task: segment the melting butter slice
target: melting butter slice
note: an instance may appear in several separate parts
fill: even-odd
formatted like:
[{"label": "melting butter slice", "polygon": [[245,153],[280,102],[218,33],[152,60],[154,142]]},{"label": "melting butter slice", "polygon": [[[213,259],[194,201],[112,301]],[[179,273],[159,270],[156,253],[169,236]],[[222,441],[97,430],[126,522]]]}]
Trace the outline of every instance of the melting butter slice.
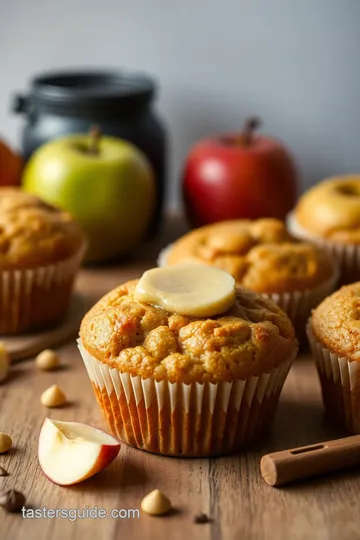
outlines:
[{"label": "melting butter slice", "polygon": [[219,269],[205,265],[195,263],[150,269],[143,274],[135,289],[135,299],[140,302],[159,305],[169,312],[198,317],[208,317],[223,313],[232,307],[235,303],[236,287],[234,278],[229,274]]}]

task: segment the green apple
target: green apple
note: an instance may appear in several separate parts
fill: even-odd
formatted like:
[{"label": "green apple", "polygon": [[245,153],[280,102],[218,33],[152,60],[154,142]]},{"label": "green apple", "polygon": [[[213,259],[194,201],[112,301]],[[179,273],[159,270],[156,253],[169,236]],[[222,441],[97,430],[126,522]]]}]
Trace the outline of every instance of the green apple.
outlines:
[{"label": "green apple", "polygon": [[86,259],[93,262],[105,261],[134,249],[144,237],[155,206],[155,183],[152,168],[144,154],[133,145],[123,140],[106,136],[102,137],[97,129],[93,129],[89,135],[83,134],[66,136],[44,144],[33,155],[26,166],[23,177],[23,186],[24,190],[36,195],[48,202],[68,211],[82,226],[88,238],[89,247]]}]

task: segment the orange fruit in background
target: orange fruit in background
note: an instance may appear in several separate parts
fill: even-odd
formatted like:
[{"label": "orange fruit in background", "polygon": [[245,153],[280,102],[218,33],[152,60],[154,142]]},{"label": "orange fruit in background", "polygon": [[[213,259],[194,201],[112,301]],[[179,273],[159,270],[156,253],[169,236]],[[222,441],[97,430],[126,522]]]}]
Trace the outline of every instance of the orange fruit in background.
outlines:
[{"label": "orange fruit in background", "polygon": [[0,139],[0,186],[15,186],[20,184],[21,180],[21,176],[23,165],[23,161],[20,155],[14,152],[4,141],[5,140]]}]

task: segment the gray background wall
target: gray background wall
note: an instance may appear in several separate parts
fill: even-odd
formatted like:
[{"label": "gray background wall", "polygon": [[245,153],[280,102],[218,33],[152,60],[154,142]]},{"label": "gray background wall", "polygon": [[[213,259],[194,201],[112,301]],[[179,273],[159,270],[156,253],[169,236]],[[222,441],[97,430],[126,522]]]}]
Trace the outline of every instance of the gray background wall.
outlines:
[{"label": "gray background wall", "polygon": [[31,75],[46,68],[88,66],[123,66],[147,71],[156,75],[162,84],[157,108],[166,121],[171,135],[171,203],[177,199],[177,179],[181,163],[193,141],[210,133],[239,128],[246,114],[255,113],[264,118],[265,130],[283,139],[292,150],[301,167],[303,187],[329,174],[360,171],[360,0],[60,0],[0,0],[0,134],[18,145],[21,120],[9,113],[9,97],[15,89],[24,89]]}]

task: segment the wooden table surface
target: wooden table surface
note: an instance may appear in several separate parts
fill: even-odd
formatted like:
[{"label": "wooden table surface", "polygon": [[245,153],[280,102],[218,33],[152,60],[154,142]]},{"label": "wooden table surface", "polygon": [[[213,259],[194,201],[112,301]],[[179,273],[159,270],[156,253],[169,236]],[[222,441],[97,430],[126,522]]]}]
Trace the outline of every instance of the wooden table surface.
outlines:
[{"label": "wooden table surface", "polygon": [[[0,511],[0,539],[17,540],[133,539],[187,539],[300,540],[304,539],[331,540],[360,538],[360,471],[339,474],[284,488],[272,488],[265,484],[259,473],[259,460],[264,453],[339,437],[345,435],[328,425],[323,416],[319,384],[311,357],[305,354],[298,358],[287,379],[272,430],[264,441],[244,454],[214,459],[183,459],[162,457],[133,449],[123,444],[119,456],[110,467],[82,484],[66,488],[54,485],[41,473],[37,457],[37,442],[40,428],[45,415],[59,419],[86,422],[106,428],[74,340],[59,349],[64,368],[56,372],[38,372],[31,360],[15,365],[9,381],[0,387],[0,430],[12,435],[14,447],[9,453],[0,456],[0,463],[11,475],[0,479],[0,489],[13,487],[23,492],[31,508],[71,508],[139,509],[142,497],[155,488],[163,489],[177,510],[167,517],[151,517],[140,512],[140,518],[114,519],[80,519],[72,522],[62,519],[26,519]],[[105,269],[87,269],[82,271],[77,286],[90,303],[121,282],[135,277],[155,263],[154,253],[159,246],[155,244],[142,252],[143,259]],[[58,383],[65,391],[71,403],[63,409],[45,410],[39,401],[40,393],[53,383]],[[208,524],[195,524],[192,519],[199,511],[208,514],[213,520]]]}]

